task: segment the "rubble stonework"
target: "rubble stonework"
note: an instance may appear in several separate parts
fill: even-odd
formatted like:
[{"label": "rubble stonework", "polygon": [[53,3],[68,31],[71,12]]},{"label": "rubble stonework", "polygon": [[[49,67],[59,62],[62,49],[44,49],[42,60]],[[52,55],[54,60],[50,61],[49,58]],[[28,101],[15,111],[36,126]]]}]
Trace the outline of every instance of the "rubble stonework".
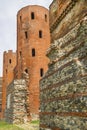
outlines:
[{"label": "rubble stonework", "polygon": [[26,96],[27,90],[26,81],[22,79],[20,80],[14,80],[7,88],[7,99],[6,104],[7,102],[5,113],[5,120],[10,123],[16,124],[23,123],[27,122],[27,117],[26,102]]},{"label": "rubble stonework", "polygon": [[[80,7],[79,13],[77,22],[74,25],[74,20],[72,19],[73,28],[69,30],[67,30],[69,28],[66,28],[68,25],[64,27],[67,31],[67,33],[61,37],[60,35],[59,38],[52,37],[54,40],[47,52],[47,56],[50,58],[49,69],[41,81],[40,79],[40,110],[41,108],[40,117],[40,130],[87,130],[87,13],[86,15],[87,7],[87,1],[83,0],[77,1],[76,6],[74,5],[73,9],[75,14],[75,9],[76,7]],[[72,15],[72,9],[68,14],[67,18]],[[58,31],[56,27],[52,33],[53,36],[53,33]],[[83,15],[80,11],[82,11],[83,9]],[[60,29],[60,24],[58,24],[58,25]],[[63,34],[63,29],[62,32]]]}]

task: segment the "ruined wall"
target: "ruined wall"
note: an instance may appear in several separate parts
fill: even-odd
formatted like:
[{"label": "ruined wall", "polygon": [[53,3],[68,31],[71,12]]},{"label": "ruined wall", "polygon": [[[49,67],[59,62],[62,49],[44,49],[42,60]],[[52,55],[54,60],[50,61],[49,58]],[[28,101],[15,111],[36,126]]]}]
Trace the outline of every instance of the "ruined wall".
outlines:
[{"label": "ruined wall", "polygon": [[[87,11],[86,6],[87,6],[85,3],[84,5],[84,0],[83,1],[79,0],[54,0],[52,4],[50,6],[50,25],[51,39],[53,43],[54,39],[57,39],[62,37],[66,34],[77,25],[77,23],[84,17],[84,13],[85,15]],[[55,10],[57,10],[57,13],[55,17],[55,14],[54,10]]]},{"label": "ruined wall", "polygon": [[4,113],[6,105],[6,87],[11,83],[14,78],[14,74],[13,71],[16,65],[16,53],[11,50],[10,49],[7,53],[6,50],[3,55],[3,76],[2,91],[2,114],[4,117]]},{"label": "ruined wall", "polygon": [[[86,130],[87,128],[87,17],[86,13],[87,9],[87,1],[85,0],[76,1],[72,0],[71,2],[75,2],[73,8],[70,9],[62,20],[61,23],[57,23],[55,28],[51,30],[52,36],[52,40],[53,42],[47,52],[47,56],[50,58],[50,62],[48,71],[40,82],[40,110],[41,108],[40,117],[40,130],[48,130],[46,129],[53,130]],[[65,28],[60,31],[62,25],[63,28],[63,22],[67,21],[71,20],[70,24],[66,23],[64,27]],[[57,37],[55,39],[54,33],[58,33]],[[79,15],[76,15],[78,11]],[[75,19],[73,19],[74,17],[75,15]]]},{"label": "ruined wall", "polygon": [[24,73],[28,74],[29,78],[28,84],[29,88],[29,101],[30,115],[32,116],[36,114],[38,114],[39,106],[39,81],[48,68],[48,64],[49,60],[48,59],[45,55],[46,55],[46,50],[48,49],[50,42],[49,22],[49,14],[47,9],[43,7],[34,5],[33,6],[29,6],[25,7],[18,11],[17,18],[17,65],[14,71],[15,75],[15,78],[19,78],[17,79],[24,78]]},{"label": "ruined wall", "polygon": [[6,100],[7,98],[6,104],[5,119],[8,123],[18,124],[21,123],[25,123],[27,120],[26,105],[26,92],[27,88],[25,80],[21,79],[23,80],[14,80],[7,88],[7,96]]}]

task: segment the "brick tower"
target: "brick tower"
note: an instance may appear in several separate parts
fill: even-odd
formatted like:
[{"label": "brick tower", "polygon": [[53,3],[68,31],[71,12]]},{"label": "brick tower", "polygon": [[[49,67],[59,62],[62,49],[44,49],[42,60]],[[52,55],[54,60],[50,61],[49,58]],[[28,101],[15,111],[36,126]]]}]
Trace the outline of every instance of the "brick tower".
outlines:
[{"label": "brick tower", "polygon": [[23,8],[20,10],[19,11],[17,15],[17,65],[14,72],[15,74],[15,78],[20,79],[20,78],[24,78],[23,75],[24,73],[28,75],[29,77],[28,83],[29,99],[29,108],[30,114],[32,118],[36,116],[32,116],[34,115],[38,115],[39,105],[39,81],[44,74],[47,70],[48,68],[48,64],[49,60],[48,59],[45,55],[46,51],[49,47],[50,41],[49,22],[49,11],[45,8],[40,6],[35,5],[29,6]]},{"label": "brick tower", "polygon": [[0,117],[1,119],[1,115],[2,103],[2,82],[3,78],[1,76],[0,78]]},{"label": "brick tower", "polygon": [[7,52],[5,51],[3,55],[3,76],[2,91],[2,114],[4,117],[4,113],[6,106],[6,90],[7,86],[11,83],[14,78],[14,73],[13,72],[14,68],[16,65],[16,53],[12,52],[12,50],[10,50]]}]

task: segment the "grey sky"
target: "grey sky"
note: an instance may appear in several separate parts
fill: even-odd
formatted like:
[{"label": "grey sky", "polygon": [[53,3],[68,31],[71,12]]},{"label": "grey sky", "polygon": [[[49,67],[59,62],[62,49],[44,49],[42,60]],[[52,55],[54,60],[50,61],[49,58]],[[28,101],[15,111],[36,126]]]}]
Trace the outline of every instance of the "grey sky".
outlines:
[{"label": "grey sky", "polygon": [[16,17],[18,10],[19,10],[23,7],[29,5],[39,5],[43,6],[47,8],[49,8],[49,6],[53,0],[0,0],[0,77],[2,74],[2,70],[3,66],[2,68],[3,58],[3,52],[6,51],[11,50],[15,51],[16,49]]}]

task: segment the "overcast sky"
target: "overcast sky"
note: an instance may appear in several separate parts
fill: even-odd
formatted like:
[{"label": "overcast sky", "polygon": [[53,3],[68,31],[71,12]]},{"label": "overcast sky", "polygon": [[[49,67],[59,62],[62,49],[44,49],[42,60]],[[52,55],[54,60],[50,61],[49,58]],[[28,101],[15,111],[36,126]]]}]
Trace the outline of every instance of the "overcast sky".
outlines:
[{"label": "overcast sky", "polygon": [[16,49],[16,17],[18,10],[19,10],[23,7],[29,5],[39,5],[43,6],[47,8],[49,8],[49,6],[53,0],[0,0],[0,76],[2,75],[3,57],[3,52],[6,51],[11,50],[15,51]]}]

